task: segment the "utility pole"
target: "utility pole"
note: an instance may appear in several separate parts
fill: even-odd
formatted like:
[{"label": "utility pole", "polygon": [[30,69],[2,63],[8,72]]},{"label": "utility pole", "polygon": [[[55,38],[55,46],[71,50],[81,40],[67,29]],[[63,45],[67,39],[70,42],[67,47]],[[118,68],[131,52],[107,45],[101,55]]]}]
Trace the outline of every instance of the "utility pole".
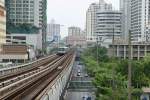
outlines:
[{"label": "utility pole", "polygon": [[99,48],[98,44],[99,46],[98,41],[98,33],[97,35],[97,39],[96,37],[97,41],[96,39],[97,45],[96,43],[97,49],[97,63],[99,66],[99,58],[98,60],[99,56]]},{"label": "utility pole", "polygon": [[[115,100],[116,95],[115,90],[115,66],[113,66],[112,71],[112,81],[113,81],[112,85],[112,89],[113,93],[112,92],[113,97],[112,95],[113,99],[114,100]],[[112,53],[112,57],[114,60],[115,54],[115,45],[114,47],[115,43],[115,37],[114,26],[113,24],[113,28],[112,41],[112,51],[113,49]]]},{"label": "utility pole", "polygon": [[114,44],[115,40],[115,36],[114,31],[114,27],[113,25],[113,31],[112,40],[113,50],[113,54],[112,55],[114,58],[115,54],[115,45],[114,47],[115,43]]},{"label": "utility pole", "polygon": [[128,65],[128,100],[129,100],[133,99],[131,98],[132,96],[132,85],[131,87],[132,83],[132,71],[131,60],[132,62],[131,54],[132,50],[131,52],[131,31],[129,29],[129,40],[128,38],[129,51],[128,58],[129,56]]}]

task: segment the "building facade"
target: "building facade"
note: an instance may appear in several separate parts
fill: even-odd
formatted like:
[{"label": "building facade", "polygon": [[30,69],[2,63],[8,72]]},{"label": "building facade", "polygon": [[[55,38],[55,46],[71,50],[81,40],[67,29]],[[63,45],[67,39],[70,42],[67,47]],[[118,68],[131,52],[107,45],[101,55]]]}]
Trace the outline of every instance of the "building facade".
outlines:
[{"label": "building facade", "polygon": [[132,41],[135,42],[149,42],[150,40],[150,1],[148,0],[131,0],[131,25]]},{"label": "building facade", "polygon": [[85,47],[86,45],[86,37],[85,32],[80,29],[82,28],[76,27],[70,27],[69,26],[68,31],[67,44],[72,46],[76,46]]},{"label": "building facade", "polygon": [[47,25],[47,41],[53,41],[53,40],[58,43],[59,43],[59,42],[61,38],[61,34],[60,36],[61,32],[60,34],[61,29],[60,31],[61,25],[59,24],[51,23]]},{"label": "building facade", "polygon": [[34,50],[39,50],[41,47],[42,49],[41,44],[40,42],[42,41],[38,41],[42,39],[42,38],[41,34],[37,33],[27,34],[18,33],[14,33],[12,34],[7,34],[6,39],[7,44],[17,44],[22,45],[20,44],[25,45],[27,45],[32,46]]},{"label": "building facade", "polygon": [[131,9],[130,4],[131,6],[131,0],[120,0],[120,5],[121,17],[121,21],[122,29],[121,27],[122,31],[121,30],[122,35],[121,36],[124,41],[127,42],[128,40],[129,31],[131,28]]},{"label": "building facade", "polygon": [[24,63],[29,60],[35,60],[35,56],[36,57],[35,55],[35,51],[32,49],[33,48],[26,45],[18,44],[20,45],[16,44],[18,45],[14,44],[13,45],[11,44],[4,44],[6,45],[2,45],[2,51],[0,53],[0,61],[5,62],[20,63]]},{"label": "building facade", "polygon": [[6,43],[6,16],[5,5],[5,1],[4,0],[0,0],[0,52],[1,50],[1,45],[5,43]]},{"label": "building facade", "polygon": [[121,33],[121,13],[118,11],[107,11],[101,12],[103,11],[99,11],[95,14],[97,15],[96,18],[97,16],[96,26],[96,30],[95,32],[97,36],[97,42],[104,46],[107,46],[112,43],[114,37],[114,40],[116,40],[120,39],[121,35],[120,37]]},{"label": "building facade", "polygon": [[[135,43],[137,44],[132,44],[131,47],[131,58],[134,60],[139,60],[146,56],[150,53],[150,44],[139,44]],[[129,50],[129,48],[128,44],[114,44],[116,45],[111,45],[109,46],[108,55],[111,56],[114,54],[115,57],[124,59],[128,59],[129,55],[128,56],[129,52],[128,54]],[[113,49],[114,46],[114,51]]]},{"label": "building facade", "polygon": [[46,28],[47,24],[46,11],[47,1],[45,0],[6,0],[6,4],[7,18],[7,24],[11,24],[10,23],[15,25],[24,24],[30,24],[35,26],[39,28],[40,32],[41,35],[42,33],[42,45],[43,47],[46,41]]},{"label": "building facade", "polygon": [[91,4],[87,12],[86,19],[86,30],[87,38],[87,42],[97,42],[95,41],[101,42],[105,44],[109,44],[112,43],[112,38],[113,34],[116,38],[120,37],[121,31],[121,13],[118,11],[113,10],[112,8],[112,4],[107,3],[103,0],[99,0],[101,1],[99,3],[95,3]]}]

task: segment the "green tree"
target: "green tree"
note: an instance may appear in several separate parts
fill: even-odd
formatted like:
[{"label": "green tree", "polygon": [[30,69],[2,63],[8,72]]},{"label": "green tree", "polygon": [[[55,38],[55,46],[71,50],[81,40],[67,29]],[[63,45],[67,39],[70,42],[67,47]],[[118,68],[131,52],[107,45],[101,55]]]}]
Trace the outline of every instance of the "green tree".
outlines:
[{"label": "green tree", "polygon": [[[98,100],[107,100],[112,99],[113,96],[111,95],[115,95],[115,99],[116,100],[127,100],[127,95],[128,71],[128,60],[124,60],[113,58],[108,58],[107,53],[107,51],[105,47],[98,48],[98,56],[99,64],[97,64],[97,54],[96,47],[91,47],[93,48],[88,48],[82,55],[82,59],[84,62],[86,66],[86,68],[90,74],[94,79],[93,78],[93,83],[97,89],[96,93],[95,93],[97,98],[95,99]],[[144,59],[137,61],[132,61],[132,88],[133,86],[132,93],[132,100],[137,100],[137,98],[139,98],[142,92],[141,88],[144,87],[149,87],[150,85],[150,56],[146,56]],[[114,85],[113,86],[113,81],[116,84]],[[111,88],[114,86],[115,86],[115,88]]]}]

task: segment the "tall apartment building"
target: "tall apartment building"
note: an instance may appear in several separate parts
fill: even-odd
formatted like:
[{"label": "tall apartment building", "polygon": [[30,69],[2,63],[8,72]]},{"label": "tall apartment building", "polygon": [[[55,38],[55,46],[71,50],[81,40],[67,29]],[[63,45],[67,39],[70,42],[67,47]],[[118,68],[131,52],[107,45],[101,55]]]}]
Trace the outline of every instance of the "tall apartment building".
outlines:
[{"label": "tall apartment building", "polygon": [[131,0],[131,25],[132,41],[135,42],[149,42],[150,38],[149,39],[150,35],[150,1],[148,0]]},{"label": "tall apartment building", "polygon": [[86,19],[86,30],[87,38],[87,42],[96,42],[96,41],[106,44],[106,45],[112,43],[112,39],[113,35],[118,39],[120,37],[121,31],[121,13],[118,11],[113,10],[112,8],[112,4],[109,4],[104,1],[105,0],[100,0],[100,2],[99,3],[95,3],[91,4],[87,12]]},{"label": "tall apartment building", "polygon": [[6,4],[7,18],[7,24],[11,23],[16,25],[20,24],[24,24],[24,23],[33,25],[39,28],[40,34],[42,34],[42,45],[43,47],[46,41],[46,28],[47,24],[46,11],[47,1],[45,0],[6,0]]},{"label": "tall apartment building", "polygon": [[47,41],[51,41],[55,40],[55,42],[59,42],[61,37],[60,32],[61,25],[60,24],[56,24],[52,22],[51,23],[47,25]]},{"label": "tall apartment building", "polygon": [[122,29],[123,35],[124,33],[127,37],[129,29],[131,30],[132,42],[150,42],[150,1],[148,0],[120,0],[120,8],[123,14],[122,15],[122,27],[123,25]]},{"label": "tall apartment building", "polygon": [[76,27],[70,27],[69,26],[68,31],[67,44],[72,46],[76,46],[85,47],[86,45],[86,37],[85,32],[80,29],[82,28]]},{"label": "tall apartment building", "polygon": [[131,0],[120,0],[120,10],[122,14],[121,13],[121,18],[122,32],[121,30],[122,35],[122,39],[126,42],[128,41],[129,30],[131,29],[131,9],[130,4],[131,6]]},{"label": "tall apartment building", "polygon": [[6,41],[6,16],[5,5],[5,1],[4,0],[0,0],[0,52],[1,50],[1,45],[5,43]]}]

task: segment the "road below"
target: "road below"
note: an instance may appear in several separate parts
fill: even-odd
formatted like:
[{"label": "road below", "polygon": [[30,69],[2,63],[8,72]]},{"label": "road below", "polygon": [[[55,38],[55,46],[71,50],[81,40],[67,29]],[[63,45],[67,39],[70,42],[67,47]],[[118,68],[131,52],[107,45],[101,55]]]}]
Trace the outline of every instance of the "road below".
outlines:
[{"label": "road below", "polygon": [[[77,88],[69,89],[68,90],[66,94],[66,96],[65,100],[87,100],[89,99],[85,99],[89,97],[92,98],[89,100],[95,100],[95,96],[94,91],[92,91],[88,88],[78,88],[79,85],[74,85],[78,87]],[[79,60],[74,63],[74,64],[71,78],[70,83],[73,82],[77,82],[83,84],[85,83],[83,82],[91,82],[91,76],[90,78],[87,74],[87,70],[86,72],[85,67],[83,63]]]},{"label": "road below", "polygon": [[67,97],[66,100],[85,100],[83,99],[84,95],[85,97],[89,97],[88,96],[92,98],[91,100],[95,100],[94,97],[95,99],[94,93],[88,92],[77,92],[79,91],[75,92],[71,91],[67,93]]}]

